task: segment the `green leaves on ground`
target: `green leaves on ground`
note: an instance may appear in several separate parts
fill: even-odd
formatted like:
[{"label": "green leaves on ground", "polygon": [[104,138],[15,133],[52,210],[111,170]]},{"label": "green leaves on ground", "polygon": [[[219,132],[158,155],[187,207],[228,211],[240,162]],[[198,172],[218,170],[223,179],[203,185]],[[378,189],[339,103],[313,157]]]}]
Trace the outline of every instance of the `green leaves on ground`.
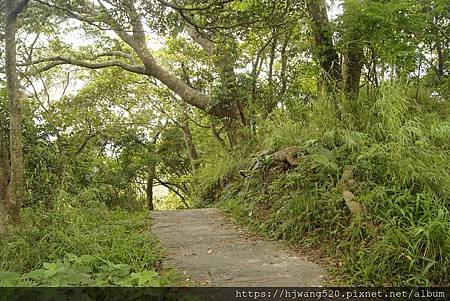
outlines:
[{"label": "green leaves on ground", "polygon": [[42,263],[42,268],[36,269],[24,274],[9,272],[0,273],[0,286],[38,286],[57,287],[80,286],[146,286],[159,287],[164,282],[156,271],[152,270],[146,270],[138,272],[132,272],[132,267],[127,264],[115,264],[90,255],[83,255],[79,257],[68,252],[63,259],[55,262],[47,263]]},{"label": "green leaves on ground", "polygon": [[63,207],[48,213],[41,209],[29,210],[23,210],[23,224],[10,233],[4,236],[0,242],[0,271],[9,271],[0,273],[0,286],[157,286],[166,285],[174,278],[169,271],[156,271],[163,256],[163,252],[148,231],[148,217],[146,213],[117,210],[112,211],[98,208],[81,209],[72,207]]}]

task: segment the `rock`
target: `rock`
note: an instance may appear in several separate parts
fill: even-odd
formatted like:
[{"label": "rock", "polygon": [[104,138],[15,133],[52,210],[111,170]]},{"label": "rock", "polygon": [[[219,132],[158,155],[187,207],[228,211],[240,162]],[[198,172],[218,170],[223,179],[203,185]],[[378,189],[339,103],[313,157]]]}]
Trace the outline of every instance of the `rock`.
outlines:
[{"label": "rock", "polygon": [[262,169],[263,167],[267,170],[268,169],[273,173],[278,173],[283,172],[290,168],[294,168],[300,165],[300,160],[297,158],[299,153],[300,153],[304,150],[297,146],[290,146],[279,150],[275,152],[271,152],[268,150],[264,150],[256,153],[252,155],[252,160],[248,168],[239,170],[239,174],[245,178],[250,177],[253,171]]},{"label": "rock", "polygon": [[295,158],[303,150],[299,147],[295,146],[290,146],[273,153],[270,157],[275,161],[288,163],[290,167],[296,167],[299,165],[299,161]]},{"label": "rock", "polygon": [[355,216],[360,217],[366,214],[366,209],[364,205],[354,200],[356,197],[351,190],[357,186],[357,182],[353,178],[353,170],[351,166],[346,166],[343,171],[341,178],[337,186],[342,190],[342,197],[344,200],[352,215]]}]

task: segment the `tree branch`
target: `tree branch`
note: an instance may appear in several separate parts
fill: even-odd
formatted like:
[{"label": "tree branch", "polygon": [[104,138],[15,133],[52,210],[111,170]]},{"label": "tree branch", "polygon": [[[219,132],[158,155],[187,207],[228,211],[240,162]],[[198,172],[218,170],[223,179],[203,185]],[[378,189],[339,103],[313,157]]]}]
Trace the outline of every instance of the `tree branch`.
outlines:
[{"label": "tree branch", "polygon": [[206,51],[209,56],[213,55],[215,46],[213,42],[209,39],[206,39],[202,33],[194,26],[191,24],[187,24],[186,29],[186,31],[193,40],[198,44]]},{"label": "tree branch", "polygon": [[236,1],[234,0],[227,0],[216,2],[214,2],[202,7],[192,8],[182,7],[164,0],[157,0],[158,2],[164,6],[169,7],[175,10],[180,11],[198,11],[207,10],[215,6],[222,6],[225,4],[230,3]]},{"label": "tree branch", "polygon": [[95,58],[105,57],[109,56],[113,56],[125,58],[129,60],[132,65],[136,65],[136,62],[132,54],[120,51],[106,51],[95,56]]},{"label": "tree branch", "polygon": [[104,14],[104,23],[105,23],[123,40],[128,44],[130,45],[134,44],[133,36],[131,35],[126,31],[124,29],[113,17],[110,13],[105,6],[102,1],[98,0],[99,4],[101,7],[102,11]]},{"label": "tree branch", "polygon": [[147,75],[144,66],[134,65],[129,64],[119,60],[111,60],[103,62],[93,62],[85,61],[77,59],[60,56],[56,56],[56,57],[40,59],[29,63],[21,64],[18,66],[26,66],[39,64],[45,62],[50,62],[49,64],[35,71],[35,73],[43,72],[48,70],[59,65],[69,64],[87,68],[92,69],[98,69],[110,67],[119,67],[123,69],[131,72],[140,74]]},{"label": "tree branch", "polygon": [[99,132],[97,131],[92,133],[90,129],[90,134],[86,137],[80,146],[78,147],[73,156],[74,157],[78,156],[83,150],[91,139],[95,137]]},{"label": "tree branch", "polygon": [[[175,188],[173,184],[171,183],[166,182],[157,177],[154,179],[161,185],[167,188],[173,192],[178,196],[179,196],[182,202],[185,206],[187,208],[189,208],[189,206],[186,201],[184,196],[176,189]],[[177,188],[181,189],[178,187],[177,187]]]}]

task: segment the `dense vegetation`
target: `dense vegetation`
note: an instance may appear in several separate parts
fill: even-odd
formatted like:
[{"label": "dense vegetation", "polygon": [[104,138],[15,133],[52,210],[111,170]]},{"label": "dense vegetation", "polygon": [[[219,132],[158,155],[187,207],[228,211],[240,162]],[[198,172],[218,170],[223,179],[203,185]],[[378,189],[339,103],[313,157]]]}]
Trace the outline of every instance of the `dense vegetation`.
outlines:
[{"label": "dense vegetation", "polygon": [[[316,0],[277,1],[247,0],[165,1],[161,0],[123,1],[0,0],[2,19],[0,85],[0,286],[155,286],[176,284],[173,273],[164,269],[164,253],[149,231],[149,209],[217,206],[259,234],[283,240],[331,259],[333,279],[338,284],[371,285],[449,285],[450,265],[450,78],[450,6],[446,0],[354,0],[332,1]],[[168,193],[156,193],[163,186]]]},{"label": "dense vegetation", "polygon": [[[358,100],[357,108],[377,112],[361,120],[355,120],[350,116],[338,116],[331,111],[332,104],[324,100],[308,108],[298,108],[305,116],[301,122],[284,118],[266,124],[252,144],[252,149],[278,149],[292,144],[301,145],[304,153],[300,166],[281,174],[271,168],[271,162],[256,170],[248,178],[232,180],[222,193],[220,204],[223,208],[258,231],[272,237],[319,248],[327,255],[345,264],[336,271],[339,275],[345,270],[347,283],[355,285],[428,285],[433,284],[448,285],[448,269],[450,265],[450,226],[448,197],[450,187],[448,146],[449,142],[449,123],[437,115],[417,112],[415,108],[408,108],[409,91],[399,84],[382,88],[381,97],[373,99],[362,95]],[[361,217],[351,218],[350,211],[342,197],[342,191],[338,184],[345,166],[352,166],[356,182],[352,190],[367,212]],[[241,160],[224,156],[222,177],[236,172],[249,160],[248,150],[237,154]],[[423,104],[431,100],[426,98],[419,101]],[[206,167],[202,172],[211,173]]]},{"label": "dense vegetation", "polygon": [[1,270],[14,272],[0,272],[0,285],[5,286],[104,286],[156,286],[167,285],[175,280],[174,276],[168,272],[161,273],[161,262],[164,254],[157,244],[156,239],[149,237],[149,227],[148,218],[145,213],[128,212],[121,210],[111,211],[96,205],[88,210],[85,208],[63,207],[56,209],[49,213],[43,210],[34,210],[24,209],[22,225],[4,237],[0,243],[1,255]]}]

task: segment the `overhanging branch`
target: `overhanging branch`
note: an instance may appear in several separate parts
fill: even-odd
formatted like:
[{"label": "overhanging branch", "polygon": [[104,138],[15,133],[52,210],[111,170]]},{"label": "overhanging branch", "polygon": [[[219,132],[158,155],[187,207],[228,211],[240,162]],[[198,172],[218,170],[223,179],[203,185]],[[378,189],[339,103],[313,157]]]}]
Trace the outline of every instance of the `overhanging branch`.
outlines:
[{"label": "overhanging branch", "polygon": [[119,60],[112,60],[101,62],[94,62],[81,60],[79,59],[60,56],[55,57],[47,58],[40,59],[29,63],[21,64],[18,66],[26,66],[35,65],[47,62],[50,63],[40,68],[32,73],[38,73],[46,71],[54,67],[67,64],[74,65],[91,69],[100,69],[110,67],[119,67],[123,69],[131,72],[140,74],[147,75],[143,66],[129,64]]},{"label": "overhanging branch", "polygon": [[132,65],[136,65],[136,62],[132,54],[120,51],[106,51],[95,56],[95,58],[105,57],[112,56],[120,57],[128,59]]},{"label": "overhanging branch", "polygon": [[230,0],[218,1],[220,2],[215,1],[210,4],[204,6],[198,7],[193,8],[195,7],[188,8],[190,7],[184,7],[162,0],[157,0],[158,2],[164,6],[169,7],[175,10],[182,11],[198,11],[207,10],[215,6],[222,6],[228,3],[236,1],[234,0]]}]

